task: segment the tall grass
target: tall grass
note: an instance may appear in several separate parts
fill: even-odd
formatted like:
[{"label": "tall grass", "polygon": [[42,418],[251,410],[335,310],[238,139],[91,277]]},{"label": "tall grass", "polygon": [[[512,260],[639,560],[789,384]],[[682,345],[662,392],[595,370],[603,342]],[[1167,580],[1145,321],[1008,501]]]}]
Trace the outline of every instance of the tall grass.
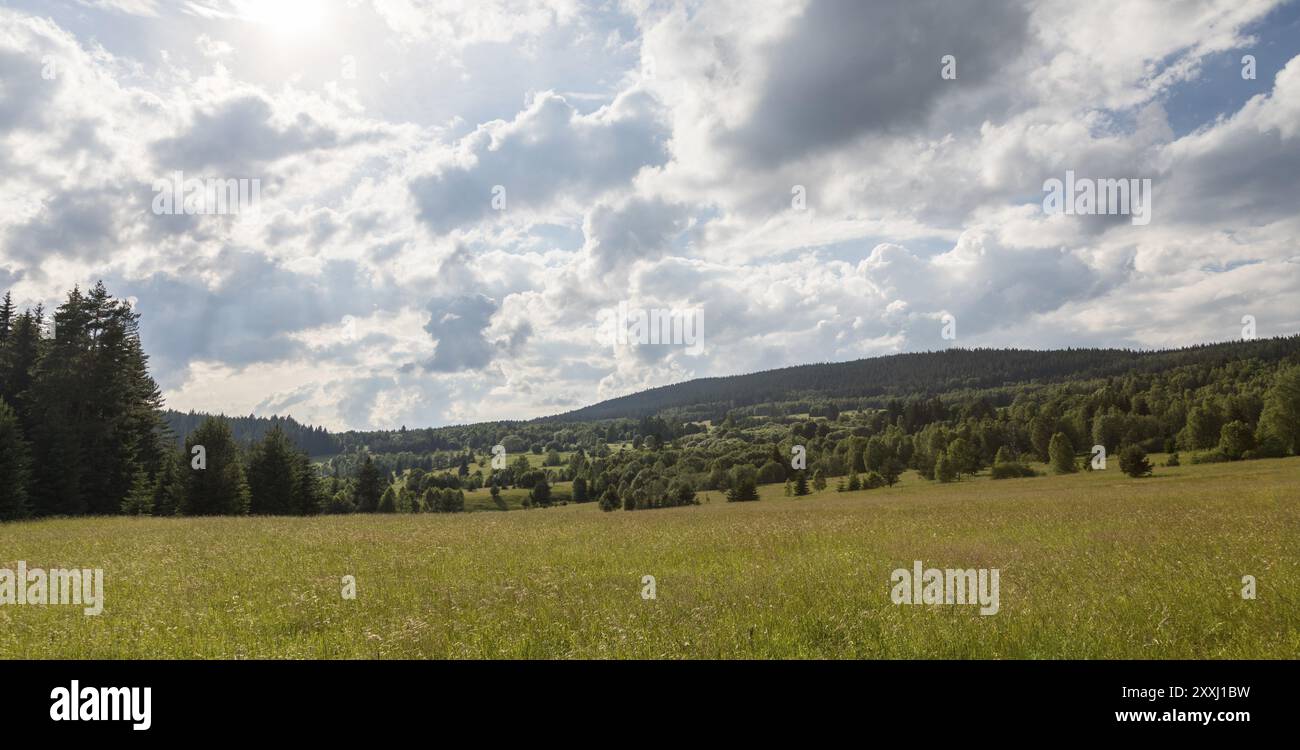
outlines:
[{"label": "tall grass", "polygon": [[[592,504],[510,512],[302,518],[58,519],[0,525],[0,567],[100,567],[106,572],[104,613],[88,618],[75,606],[0,606],[0,656],[11,658],[714,658],[925,658],[1295,658],[1300,644],[1300,458],[1157,469],[1157,476],[1134,481],[1114,471],[1000,481],[980,477],[946,486],[909,475],[896,488],[785,498],[779,485],[766,487],[759,503],[725,504],[718,492],[700,507],[603,514]],[[973,606],[895,606],[890,599],[890,572],[920,559],[926,566],[1001,569],[1000,613],[982,618]],[[1258,580],[1256,600],[1241,598],[1243,574]],[[657,599],[642,599],[642,576],[656,576]],[[357,578],[356,600],[341,598],[344,575]]]}]

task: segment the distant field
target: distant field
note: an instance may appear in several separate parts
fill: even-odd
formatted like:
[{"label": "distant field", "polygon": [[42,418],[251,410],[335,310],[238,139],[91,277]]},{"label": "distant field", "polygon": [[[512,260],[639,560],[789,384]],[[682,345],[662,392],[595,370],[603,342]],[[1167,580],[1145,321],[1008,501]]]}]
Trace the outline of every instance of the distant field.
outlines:
[{"label": "distant field", "polygon": [[[841,495],[832,489],[806,498],[784,498],[780,485],[768,486],[758,503],[726,504],[717,492],[701,507],[603,514],[593,503],[517,512],[300,518],[137,519],[117,517],[0,524],[0,567],[103,567],[107,603],[100,617],[85,617],[78,607],[0,606],[0,656],[12,658],[366,658],[561,657],[708,658],[712,657],[867,658],[1296,658],[1300,648],[1300,458],[1158,469],[1154,478],[1133,480],[1115,471],[994,482],[986,477],[943,486],[908,474],[901,486]],[[920,559],[928,566],[1001,569],[1000,613],[985,618],[964,606],[900,606],[890,603],[890,572]],[[358,579],[357,599],[342,600],[340,578],[348,573]],[[1241,577],[1257,577],[1258,599],[1242,600]],[[643,600],[641,578],[657,578],[657,600]]]}]

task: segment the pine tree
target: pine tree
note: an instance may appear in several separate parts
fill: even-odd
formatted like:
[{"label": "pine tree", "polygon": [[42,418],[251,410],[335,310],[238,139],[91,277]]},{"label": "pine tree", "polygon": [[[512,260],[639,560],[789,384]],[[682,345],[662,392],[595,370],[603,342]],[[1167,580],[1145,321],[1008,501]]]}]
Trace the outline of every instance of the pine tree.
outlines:
[{"label": "pine tree", "polygon": [[299,513],[303,504],[298,496],[302,481],[296,451],[279,425],[275,424],[252,450],[248,460],[247,473],[250,501],[250,513],[257,515],[287,515]]},{"label": "pine tree", "polygon": [[11,520],[26,517],[29,513],[30,450],[22,434],[16,413],[4,401],[0,399],[0,521]]},{"label": "pine tree", "polygon": [[174,516],[178,514],[183,502],[184,490],[184,485],[179,468],[180,460],[179,455],[174,451],[166,451],[163,457],[154,483],[152,504],[154,516]]},{"label": "pine tree", "polygon": [[308,456],[300,451],[296,457],[296,468],[297,484],[295,500],[297,504],[295,511],[301,515],[316,515],[322,513],[326,504],[326,499],[320,479]]},{"label": "pine tree", "polygon": [[812,485],[814,489],[819,492],[825,490],[827,486],[827,482],[822,471],[819,469],[814,472]]},{"label": "pine tree", "polygon": [[379,470],[375,466],[368,453],[361,467],[354,491],[354,503],[357,512],[371,513],[377,511],[382,491]]},{"label": "pine tree", "polygon": [[809,485],[804,471],[800,471],[797,475],[794,483],[793,492],[793,496],[804,496],[809,494]]},{"label": "pine tree", "polygon": [[534,505],[545,507],[550,505],[552,501],[551,487],[547,480],[543,477],[536,482],[529,494],[530,499]]},{"label": "pine tree", "polygon": [[6,291],[3,301],[0,305],[0,347],[6,342],[11,332],[14,320],[15,306],[13,305],[10,292]]},{"label": "pine tree", "polygon": [[148,477],[143,470],[138,470],[132,484],[130,491],[122,503],[121,512],[127,515],[147,516],[153,514],[154,502],[154,483],[149,481]]},{"label": "pine tree", "polygon": [[3,348],[4,356],[0,358],[0,399],[6,400],[15,411],[26,430],[31,428],[30,409],[26,408],[26,393],[30,388],[42,345],[40,338],[39,322],[32,312],[24,312],[16,318]]},{"label": "pine tree", "polygon": [[1120,455],[1120,469],[1126,474],[1135,478],[1150,475],[1152,471],[1152,467],[1144,451],[1134,443],[1121,448]]},{"label": "pine tree", "polygon": [[[243,466],[228,421],[217,417],[208,417],[185,441],[185,456],[190,460],[183,470],[185,490],[180,510],[182,515],[243,515],[249,512],[249,491]],[[195,448],[200,446],[204,449],[199,453],[205,457],[205,464],[200,468]]]},{"label": "pine tree", "polygon": [[732,487],[727,493],[726,497],[728,502],[740,502],[757,501],[759,498],[756,481],[751,467],[747,467],[751,471],[738,474],[734,479]]}]

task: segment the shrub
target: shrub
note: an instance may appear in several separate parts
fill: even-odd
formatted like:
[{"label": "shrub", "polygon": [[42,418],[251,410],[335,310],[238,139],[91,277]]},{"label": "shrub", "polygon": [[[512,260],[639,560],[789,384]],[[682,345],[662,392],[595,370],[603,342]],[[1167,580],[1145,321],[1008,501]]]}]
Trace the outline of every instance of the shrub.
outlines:
[{"label": "shrub", "polygon": [[1120,468],[1126,474],[1132,477],[1140,477],[1152,474],[1152,467],[1145,452],[1137,445],[1131,444],[1121,449],[1120,456]]},{"label": "shrub", "polygon": [[991,471],[991,475],[993,479],[1001,479],[1031,477],[1039,475],[1036,471],[1024,464],[1012,461],[1004,461],[1006,462],[995,463]]},{"label": "shrub", "polygon": [[1074,453],[1074,448],[1069,439],[1063,432],[1057,432],[1052,436],[1049,446],[1049,453],[1050,461],[1053,471],[1058,474],[1075,473],[1077,469]]}]

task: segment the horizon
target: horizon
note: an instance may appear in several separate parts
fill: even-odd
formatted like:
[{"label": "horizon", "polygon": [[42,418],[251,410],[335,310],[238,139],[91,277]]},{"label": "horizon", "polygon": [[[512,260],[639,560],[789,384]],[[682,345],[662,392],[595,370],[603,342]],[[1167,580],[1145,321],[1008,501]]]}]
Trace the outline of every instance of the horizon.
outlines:
[{"label": "horizon", "polygon": [[[1006,352],[1010,351],[1046,353],[1060,351],[1110,351],[1149,354],[1170,352],[1250,341],[1264,341],[1285,339],[1300,336],[1300,331],[1289,334],[1283,334],[1255,339],[1231,339],[1183,345],[1178,347],[1145,349],[1122,349],[1098,347],[1064,347],[1052,349],[1031,349],[954,346],[944,349],[884,354],[837,362],[812,362],[750,372],[690,379],[590,403],[569,411],[526,418],[508,418],[436,425],[406,425],[337,430],[327,426],[301,420],[289,413],[279,414],[231,414],[198,410],[178,410],[164,404],[162,409],[179,413],[232,418],[289,419],[304,427],[325,429],[329,434],[343,434],[349,432],[386,432],[403,430],[432,430],[498,423],[524,423],[558,419],[572,413],[648,391],[704,380],[743,377],[777,371],[824,365],[846,364],[873,359],[942,353],[949,351],[989,351]],[[577,421],[603,421],[609,419],[633,419],[629,417],[608,417]]]}]

